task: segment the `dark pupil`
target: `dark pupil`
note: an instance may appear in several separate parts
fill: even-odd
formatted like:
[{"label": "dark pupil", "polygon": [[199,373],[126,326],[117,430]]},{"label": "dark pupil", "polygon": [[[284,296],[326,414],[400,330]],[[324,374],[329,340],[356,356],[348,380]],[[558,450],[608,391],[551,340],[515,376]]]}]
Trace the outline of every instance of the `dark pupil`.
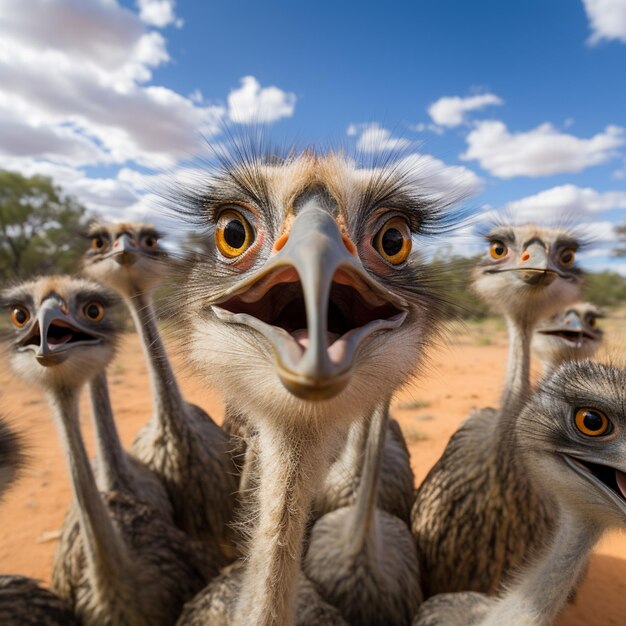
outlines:
[{"label": "dark pupil", "polygon": [[592,412],[586,412],[584,417],[583,422],[586,428],[590,431],[595,432],[601,430],[603,427],[603,422],[602,418],[599,414]]},{"label": "dark pupil", "polygon": [[155,241],[153,238],[147,238],[146,241],[146,245],[150,247],[151,247],[154,245]]},{"label": "dark pupil", "polygon": [[565,263],[569,263],[571,260],[571,253],[565,253],[562,258],[562,261]]},{"label": "dark pupil", "polygon": [[20,324],[24,324],[26,321],[27,317],[25,312],[24,311],[20,309],[16,309],[14,314],[15,318],[16,321]]},{"label": "dark pupil", "polygon": [[95,305],[90,305],[87,309],[87,316],[94,319],[98,317],[100,312],[98,307]]},{"label": "dark pupil", "polygon": [[100,248],[102,247],[104,243],[102,239],[101,238],[97,238],[95,242],[97,247]]},{"label": "dark pupil", "polygon": [[495,253],[499,256],[503,255],[504,253],[504,247],[501,245],[499,245],[495,247]]},{"label": "dark pupil", "polygon": [[246,233],[245,228],[241,221],[237,220],[231,220],[226,225],[224,229],[224,239],[229,246],[235,249],[239,249],[245,244],[246,238]]},{"label": "dark pupil", "polygon": [[399,253],[402,249],[404,241],[402,234],[398,229],[390,228],[383,233],[382,242],[382,247],[386,255],[390,256],[394,256]]}]

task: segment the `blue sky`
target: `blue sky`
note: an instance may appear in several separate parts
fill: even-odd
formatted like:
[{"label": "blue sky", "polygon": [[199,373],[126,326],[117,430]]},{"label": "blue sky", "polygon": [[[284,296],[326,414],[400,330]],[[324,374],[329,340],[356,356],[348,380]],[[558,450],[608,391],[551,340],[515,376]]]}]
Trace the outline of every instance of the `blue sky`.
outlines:
[{"label": "blue sky", "polygon": [[588,268],[610,267],[626,274],[626,263],[611,258],[612,225],[626,219],[626,0],[564,0],[512,2],[446,0],[396,3],[348,2],[173,2],[169,0],[0,0],[0,154],[5,168],[48,174],[92,209],[111,217],[153,218],[153,189],[167,172],[183,166],[190,155],[202,150],[201,132],[211,144],[222,142],[224,125],[244,130],[252,121],[266,121],[272,140],[354,148],[365,154],[397,149],[403,159],[419,153],[419,161],[441,187],[460,185],[475,193],[471,206],[484,214],[504,210],[522,220],[574,215],[597,242],[582,258]]}]

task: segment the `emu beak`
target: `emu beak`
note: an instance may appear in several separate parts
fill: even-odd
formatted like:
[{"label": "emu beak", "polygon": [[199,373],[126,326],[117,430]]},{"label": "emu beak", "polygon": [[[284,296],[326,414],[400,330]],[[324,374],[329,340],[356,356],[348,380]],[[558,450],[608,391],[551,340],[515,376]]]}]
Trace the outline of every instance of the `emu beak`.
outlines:
[{"label": "emu beak", "polygon": [[349,382],[358,349],[371,334],[397,329],[404,321],[408,313],[407,303],[377,283],[366,271],[354,253],[353,244],[343,237],[334,218],[324,206],[324,198],[314,192],[300,206],[284,247],[276,252],[259,272],[234,288],[212,309],[222,321],[248,325],[264,335],[273,347],[279,376],[284,386],[295,396],[308,400],[322,400],[332,398],[345,389]]},{"label": "emu beak", "polygon": [[538,286],[548,286],[554,281],[558,274],[557,270],[549,259],[543,246],[538,243],[534,243],[526,248],[525,253],[529,255],[527,260],[517,269],[518,274],[523,281],[529,285]]},{"label": "emu beak", "polygon": [[113,245],[112,255],[114,259],[118,264],[127,266],[134,264],[138,256],[139,250],[133,243],[129,235],[123,232],[115,241]]},{"label": "emu beak", "polygon": [[571,343],[573,347],[581,347],[585,339],[591,340],[595,339],[594,334],[587,329],[577,313],[571,311],[563,316],[558,317],[556,323],[540,328],[538,332],[545,335],[556,336]]},{"label": "emu beak", "polygon": [[554,324],[547,325],[538,331],[545,334],[554,334],[559,332],[584,333],[585,329],[583,324],[578,315],[571,311],[563,316],[559,316]]},{"label": "emu beak", "polygon": [[623,462],[624,456],[624,450],[620,450],[619,458],[615,458],[615,463],[611,462],[616,455],[604,455],[600,458],[569,452],[561,452],[562,457],[566,464],[580,476],[591,483],[602,492],[611,503],[626,517],[626,467]]},{"label": "emu beak", "polygon": [[88,329],[74,320],[71,316],[64,312],[64,304],[55,297],[49,297],[42,305],[37,316],[37,321],[29,335],[23,340],[19,351],[33,350],[38,362],[45,367],[57,365],[63,362],[68,356],[72,347],[77,345],[94,344],[100,343],[101,340],[92,329]]}]

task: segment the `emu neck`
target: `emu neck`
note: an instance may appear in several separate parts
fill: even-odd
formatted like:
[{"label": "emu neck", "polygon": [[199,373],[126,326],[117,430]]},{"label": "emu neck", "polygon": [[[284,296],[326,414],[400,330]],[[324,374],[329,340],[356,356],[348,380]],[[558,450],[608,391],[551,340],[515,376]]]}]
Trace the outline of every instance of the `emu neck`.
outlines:
[{"label": "emu neck", "polygon": [[108,387],[106,373],[103,371],[92,380],[89,386],[90,396],[92,407],[92,421],[96,444],[96,478],[97,486],[100,491],[120,491],[131,495],[135,493],[133,481],[127,456],[122,446],[114,420]]},{"label": "emu neck", "polygon": [[180,426],[180,420],[185,411],[185,403],[170,365],[166,351],[159,332],[151,293],[137,292],[129,300],[132,314],[138,331],[140,335],[149,368],[153,399],[153,420],[159,429],[169,431],[177,431]]},{"label": "emu neck", "polygon": [[530,390],[530,347],[534,322],[528,319],[520,319],[508,316],[507,320],[509,335],[509,347],[507,372],[504,390],[501,401],[501,415],[509,422],[513,420],[524,404]]},{"label": "emu neck", "polygon": [[373,413],[367,420],[367,438],[363,447],[365,451],[359,485],[355,504],[353,508],[352,522],[350,530],[351,553],[355,555],[363,551],[370,536],[376,508],[379,479],[382,461],[382,455],[385,438],[388,415],[388,402],[386,401],[375,408]]},{"label": "emu neck", "polygon": [[259,426],[258,456],[260,474],[258,498],[258,522],[252,533],[248,560],[244,574],[241,595],[237,604],[234,623],[243,626],[287,626],[294,623],[295,604],[305,526],[309,513],[313,495],[319,486],[328,461],[324,455],[328,445],[327,435],[301,424],[288,428],[262,422]]},{"label": "emu neck", "polygon": [[80,432],[78,402],[78,390],[59,388],[50,393],[50,402],[57,424],[68,464],[74,497],[78,505],[79,520],[84,540],[86,557],[95,578],[105,585],[109,585],[111,580],[122,580],[127,576],[131,566],[124,545],[112,523],[107,509],[99,493]]},{"label": "emu neck", "polygon": [[514,624],[522,626],[548,626],[552,624],[563,606],[573,586],[578,580],[587,560],[588,555],[599,538],[602,530],[591,522],[568,512],[562,512],[558,531],[541,559],[523,573],[518,584],[512,587],[501,600],[497,602],[487,615],[481,626],[499,626],[503,624]]}]

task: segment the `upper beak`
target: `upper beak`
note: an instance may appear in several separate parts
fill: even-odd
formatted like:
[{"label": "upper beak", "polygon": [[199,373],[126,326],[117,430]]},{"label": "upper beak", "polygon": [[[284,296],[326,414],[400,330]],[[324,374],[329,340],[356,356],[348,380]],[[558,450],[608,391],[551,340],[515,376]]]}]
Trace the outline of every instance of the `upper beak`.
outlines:
[{"label": "upper beak", "polygon": [[[320,198],[314,194],[301,208],[292,225],[286,245],[272,256],[263,269],[228,293],[214,308],[215,313],[225,321],[246,324],[260,332],[273,344],[279,376],[286,388],[296,396],[309,400],[328,399],[340,393],[348,384],[357,349],[371,333],[396,328],[402,324],[408,312],[407,303],[384,288],[371,278],[349,248],[351,244],[344,239],[333,217],[324,209]],[[298,299],[306,316],[294,314],[284,324],[281,320],[298,306]]]},{"label": "upper beak", "polygon": [[112,255],[115,261],[121,265],[131,265],[136,261],[139,250],[132,242],[131,238],[126,233],[122,233],[115,241],[113,246]]},{"label": "upper beak", "polygon": [[[22,342],[22,350],[34,350],[37,361],[44,366],[51,366],[63,362],[69,354],[69,347],[78,343],[98,343],[101,339],[90,329],[86,329],[76,323],[70,316],[63,312],[61,302],[55,298],[48,298],[41,306],[35,323],[30,333]],[[82,338],[74,340],[78,334]]]},{"label": "upper beak", "polygon": [[558,323],[541,328],[541,332],[546,333],[560,332],[564,331],[576,333],[583,333],[585,330],[584,326],[578,315],[573,312],[568,312],[565,316],[559,317],[557,322]]}]

